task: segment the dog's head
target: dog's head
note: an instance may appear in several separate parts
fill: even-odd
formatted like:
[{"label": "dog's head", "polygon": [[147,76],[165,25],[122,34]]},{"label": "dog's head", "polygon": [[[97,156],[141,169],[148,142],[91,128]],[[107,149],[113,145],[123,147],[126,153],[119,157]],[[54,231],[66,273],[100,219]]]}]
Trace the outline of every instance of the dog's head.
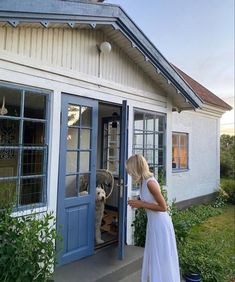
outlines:
[{"label": "dog's head", "polygon": [[106,198],[106,193],[104,189],[102,189],[99,185],[96,189],[96,201],[99,202],[105,202]]}]

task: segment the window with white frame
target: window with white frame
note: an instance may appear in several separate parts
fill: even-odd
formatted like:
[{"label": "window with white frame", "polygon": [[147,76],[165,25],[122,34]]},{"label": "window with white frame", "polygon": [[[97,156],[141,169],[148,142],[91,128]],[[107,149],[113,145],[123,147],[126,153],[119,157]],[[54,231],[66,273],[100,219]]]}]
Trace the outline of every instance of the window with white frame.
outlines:
[{"label": "window with white frame", "polygon": [[172,167],[173,171],[182,170],[188,169],[188,134],[186,133],[177,132],[173,132],[172,137]]},{"label": "window with white frame", "polygon": [[48,94],[31,88],[25,88],[13,85],[0,83],[0,209],[5,207],[12,202],[15,210],[36,207],[45,205],[46,200],[47,156],[48,124]]},{"label": "window with white frame", "polygon": [[165,166],[166,168],[165,159],[166,150],[165,143],[165,132],[166,128],[165,123],[165,115],[163,114],[152,112],[147,112],[139,110],[134,110],[134,125],[133,148],[133,153],[143,155],[146,159],[149,165],[150,170],[154,173],[154,175],[161,184],[165,183]]}]

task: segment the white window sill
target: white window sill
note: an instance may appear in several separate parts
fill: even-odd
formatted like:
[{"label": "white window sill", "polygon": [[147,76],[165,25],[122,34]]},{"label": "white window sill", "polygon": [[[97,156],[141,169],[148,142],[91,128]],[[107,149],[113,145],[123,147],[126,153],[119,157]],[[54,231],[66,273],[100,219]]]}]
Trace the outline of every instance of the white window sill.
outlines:
[{"label": "white window sill", "polygon": [[48,209],[47,206],[42,206],[44,207],[39,207],[35,208],[22,210],[20,211],[16,211],[12,213],[12,216],[15,217],[25,216],[27,215],[36,214],[43,213],[47,212]]}]

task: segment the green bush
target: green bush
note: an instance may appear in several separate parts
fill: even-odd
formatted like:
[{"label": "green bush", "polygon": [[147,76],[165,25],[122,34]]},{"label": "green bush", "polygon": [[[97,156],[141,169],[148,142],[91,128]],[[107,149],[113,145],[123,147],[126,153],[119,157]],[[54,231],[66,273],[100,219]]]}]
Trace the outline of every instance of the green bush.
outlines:
[{"label": "green bush", "polygon": [[177,242],[178,243],[185,240],[191,228],[196,225],[202,223],[207,219],[212,216],[218,215],[222,213],[222,209],[216,208],[211,205],[200,205],[198,206],[193,206],[186,209],[182,211],[175,212],[172,216],[173,223]]},{"label": "green bush", "polygon": [[234,178],[235,174],[235,136],[223,135],[221,135],[220,142],[221,155],[220,162],[220,169],[221,177],[225,177]]},{"label": "green bush", "polygon": [[183,274],[196,273],[201,275],[203,282],[222,282],[226,281],[229,271],[228,267],[227,269],[226,258],[222,254],[222,249],[221,251],[216,243],[211,238],[207,238],[202,241],[192,240],[188,240],[185,242],[178,245],[178,251],[180,263],[181,270]]},{"label": "green bush", "polygon": [[228,197],[228,202],[233,203],[231,204],[235,204],[235,179],[221,179],[221,188],[227,193]]},{"label": "green bush", "polygon": [[46,213],[42,216],[40,218],[35,215],[16,217],[11,217],[11,209],[0,211],[0,246],[1,244],[0,253],[0,281],[11,282],[33,282],[31,281],[43,282],[47,281],[51,276],[55,263],[56,254],[54,245],[56,238],[55,219],[51,213]]},{"label": "green bush", "polygon": [[147,215],[145,209],[141,208],[135,210],[135,218],[133,222],[132,226],[134,226],[134,242],[136,246],[144,247],[145,245],[146,232],[147,220]]}]

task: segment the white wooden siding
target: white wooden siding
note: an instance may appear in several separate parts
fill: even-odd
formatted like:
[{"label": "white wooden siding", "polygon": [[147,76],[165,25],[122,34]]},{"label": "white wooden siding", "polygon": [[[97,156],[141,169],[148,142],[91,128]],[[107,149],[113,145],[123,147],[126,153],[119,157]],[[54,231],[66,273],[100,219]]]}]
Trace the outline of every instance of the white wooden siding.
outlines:
[{"label": "white wooden siding", "polygon": [[[53,66],[71,70],[86,74],[90,76],[97,77],[99,72],[99,57],[97,45],[106,40],[111,41],[107,37],[101,30],[97,30],[61,28],[22,27],[12,28],[14,27],[0,27],[0,50],[10,52],[18,55],[36,60],[47,66]],[[109,54],[101,54],[100,59],[100,78],[119,84],[159,95],[164,97],[163,91],[159,89],[157,85],[153,81],[136,63],[131,60],[115,42],[112,42],[112,52]]]}]

